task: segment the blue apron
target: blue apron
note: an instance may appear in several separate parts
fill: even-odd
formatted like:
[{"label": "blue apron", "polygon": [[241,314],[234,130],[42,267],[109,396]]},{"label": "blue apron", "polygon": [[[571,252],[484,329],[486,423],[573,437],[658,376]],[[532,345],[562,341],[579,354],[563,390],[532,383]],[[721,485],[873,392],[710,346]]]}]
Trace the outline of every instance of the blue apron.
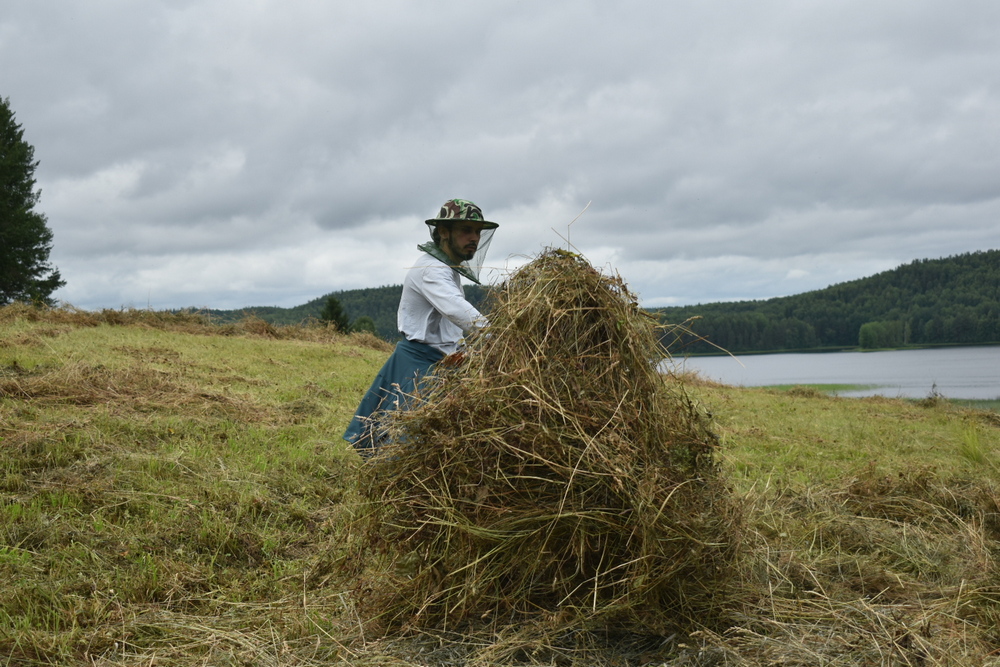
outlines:
[{"label": "blue apron", "polygon": [[420,377],[425,376],[432,366],[445,356],[442,352],[426,344],[403,339],[398,342],[392,354],[382,367],[364,396],[343,437],[355,447],[363,457],[368,458],[378,449],[385,437],[378,424],[378,414],[398,409],[406,409],[406,403],[413,392]]}]

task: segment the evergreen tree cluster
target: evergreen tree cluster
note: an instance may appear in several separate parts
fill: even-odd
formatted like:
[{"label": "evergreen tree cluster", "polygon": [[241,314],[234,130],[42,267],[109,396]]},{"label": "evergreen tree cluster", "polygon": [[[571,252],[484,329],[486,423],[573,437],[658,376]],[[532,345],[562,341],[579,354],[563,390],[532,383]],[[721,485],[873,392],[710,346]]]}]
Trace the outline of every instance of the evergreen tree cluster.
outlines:
[{"label": "evergreen tree cluster", "polygon": [[1000,343],[1000,250],[988,250],[932,260],[924,259],[869,277],[798,295],[764,300],[665,308],[654,311],[661,322],[676,324],[695,318],[688,325],[693,334],[682,336],[684,353],[710,353],[722,348],[731,352],[780,351],[856,347],[871,349],[918,345]]}]

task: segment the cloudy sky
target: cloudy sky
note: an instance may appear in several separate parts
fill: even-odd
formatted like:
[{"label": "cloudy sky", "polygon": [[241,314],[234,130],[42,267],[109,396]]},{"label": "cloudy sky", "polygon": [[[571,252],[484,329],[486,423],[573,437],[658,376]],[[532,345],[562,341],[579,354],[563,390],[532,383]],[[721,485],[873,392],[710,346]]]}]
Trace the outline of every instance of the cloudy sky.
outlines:
[{"label": "cloudy sky", "polygon": [[427,235],[424,223],[448,197],[470,198],[501,225],[489,250],[487,281],[494,281],[548,246],[573,247],[603,269],[619,273],[647,307],[798,294],[912,262],[1000,246],[1000,1],[980,0],[759,0],[750,4],[712,0],[387,1],[283,0],[6,0],[0,14],[0,97],[7,97],[38,160],[39,206],[55,236],[51,260],[68,284],[53,296],[81,308],[294,306],[336,290],[399,284]]}]

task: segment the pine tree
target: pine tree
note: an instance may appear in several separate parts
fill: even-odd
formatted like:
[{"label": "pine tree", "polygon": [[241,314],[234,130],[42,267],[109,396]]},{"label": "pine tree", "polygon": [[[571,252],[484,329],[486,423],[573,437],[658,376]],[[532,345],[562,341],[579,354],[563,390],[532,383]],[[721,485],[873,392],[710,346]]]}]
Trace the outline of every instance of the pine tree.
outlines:
[{"label": "pine tree", "polygon": [[320,320],[334,326],[337,330],[345,333],[349,331],[349,318],[347,314],[343,312],[340,302],[336,298],[329,296],[326,300],[323,310],[320,315]]},{"label": "pine tree", "polygon": [[40,197],[40,191],[35,190],[34,172],[38,165],[34,158],[34,148],[23,139],[23,130],[16,122],[7,97],[0,100],[0,306],[17,301],[52,304],[51,293],[65,284],[58,271],[49,265],[48,260],[53,236],[44,215],[33,210]]}]

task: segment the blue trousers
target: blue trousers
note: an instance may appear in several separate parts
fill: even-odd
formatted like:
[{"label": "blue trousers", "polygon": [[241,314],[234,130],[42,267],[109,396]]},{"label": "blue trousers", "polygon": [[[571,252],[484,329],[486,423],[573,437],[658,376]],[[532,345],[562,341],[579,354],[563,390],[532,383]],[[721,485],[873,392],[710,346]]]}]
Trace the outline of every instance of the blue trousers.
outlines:
[{"label": "blue trousers", "polygon": [[362,399],[354,416],[342,437],[349,442],[366,458],[376,452],[385,437],[378,424],[379,413],[406,408],[407,397],[413,393],[420,378],[428,373],[432,366],[444,357],[442,352],[426,344],[403,339],[398,344],[377,375]]}]

